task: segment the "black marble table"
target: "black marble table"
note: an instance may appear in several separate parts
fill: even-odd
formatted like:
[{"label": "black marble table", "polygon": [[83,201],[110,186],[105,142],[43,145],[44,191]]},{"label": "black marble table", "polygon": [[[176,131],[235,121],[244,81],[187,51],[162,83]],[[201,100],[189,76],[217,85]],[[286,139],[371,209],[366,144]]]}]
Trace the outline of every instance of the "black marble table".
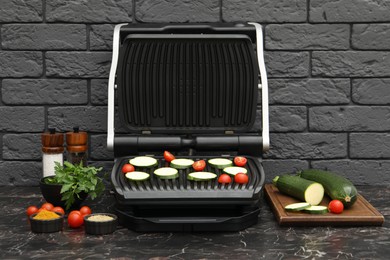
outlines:
[{"label": "black marble table", "polygon": [[[305,227],[301,228],[279,227],[269,206],[266,201],[262,201],[258,224],[240,232],[212,233],[137,233],[127,229],[119,227],[113,234],[100,236],[86,235],[83,228],[77,229],[69,229],[66,224],[62,232],[46,234],[35,234],[30,231],[25,212],[27,205],[39,205],[44,203],[38,187],[23,188],[19,187],[0,187],[0,206],[1,210],[0,227],[0,259],[100,259],[298,259],[302,258],[311,259],[390,259],[390,225],[388,221],[390,214],[390,187],[378,186],[380,187],[357,187],[361,194],[385,216],[385,223],[380,227]],[[113,196],[108,193],[100,199],[87,202],[95,212],[110,211],[114,202]]]}]

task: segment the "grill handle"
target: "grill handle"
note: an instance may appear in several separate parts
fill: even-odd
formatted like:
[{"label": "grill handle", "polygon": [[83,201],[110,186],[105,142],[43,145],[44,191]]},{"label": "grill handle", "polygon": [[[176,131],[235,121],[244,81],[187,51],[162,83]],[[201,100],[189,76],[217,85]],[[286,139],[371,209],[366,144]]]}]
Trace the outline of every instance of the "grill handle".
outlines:
[{"label": "grill handle", "polygon": [[262,144],[262,137],[255,135],[251,136],[196,136],[193,138],[188,138],[177,136],[115,136],[115,156],[118,157],[134,155],[144,152],[154,153],[155,152],[163,152],[164,150],[175,151],[182,151],[186,149],[193,149],[199,152],[204,151],[223,152],[227,152],[229,151],[252,156],[260,156],[262,152],[261,150]]}]

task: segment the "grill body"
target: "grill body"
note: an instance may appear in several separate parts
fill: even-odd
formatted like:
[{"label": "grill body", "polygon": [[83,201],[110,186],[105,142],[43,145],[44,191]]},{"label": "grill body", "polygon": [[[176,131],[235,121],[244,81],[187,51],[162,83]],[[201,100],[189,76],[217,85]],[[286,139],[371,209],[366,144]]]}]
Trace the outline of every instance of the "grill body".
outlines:
[{"label": "grill body", "polygon": [[[240,24],[133,25],[117,25],[114,31],[113,58],[108,89],[108,131],[107,140],[108,148],[114,150],[115,162],[111,175],[116,201],[116,212],[122,225],[137,231],[231,231],[240,230],[256,223],[265,176],[261,161],[261,153],[268,148],[268,104],[267,81],[263,62],[258,59],[262,54],[262,41],[258,25]],[[179,170],[179,178],[171,180],[161,179],[152,173],[157,168],[169,166],[162,156],[164,150],[174,152],[177,158],[186,158],[195,160],[224,157],[233,160],[235,155],[245,156],[248,160],[246,167],[250,181],[244,185],[233,183],[224,186],[216,180],[194,182],[186,178],[193,168]],[[129,181],[121,171],[122,166],[137,155],[151,155],[160,163],[153,168],[140,168],[136,170],[148,172],[151,176],[148,180],[140,182]],[[252,131],[256,116],[259,86],[262,86],[262,133]],[[207,165],[205,170],[221,175],[223,171]],[[114,126],[116,109],[120,122],[116,134]]]}]

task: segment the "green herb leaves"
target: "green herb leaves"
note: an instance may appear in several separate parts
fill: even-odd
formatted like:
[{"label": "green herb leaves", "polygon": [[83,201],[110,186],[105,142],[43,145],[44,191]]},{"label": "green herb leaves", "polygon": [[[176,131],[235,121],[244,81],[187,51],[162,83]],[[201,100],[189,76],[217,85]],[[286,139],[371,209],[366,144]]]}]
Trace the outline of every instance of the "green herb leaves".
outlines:
[{"label": "green herb leaves", "polygon": [[45,182],[49,184],[61,184],[62,186],[61,192],[62,198],[65,202],[66,209],[69,209],[74,202],[76,197],[80,198],[80,193],[85,192],[93,199],[101,195],[105,188],[102,179],[96,175],[102,170],[102,168],[88,167],[83,167],[81,163],[77,165],[74,165],[69,162],[65,161],[63,166],[57,162],[55,164],[55,173],[56,175],[50,178],[46,178]]}]

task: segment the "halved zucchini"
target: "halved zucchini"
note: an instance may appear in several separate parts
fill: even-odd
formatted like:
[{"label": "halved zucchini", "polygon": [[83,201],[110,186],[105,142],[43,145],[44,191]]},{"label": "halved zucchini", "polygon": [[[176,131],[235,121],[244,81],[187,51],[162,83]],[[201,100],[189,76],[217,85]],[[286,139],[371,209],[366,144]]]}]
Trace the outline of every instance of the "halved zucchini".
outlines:
[{"label": "halved zucchini", "polygon": [[213,159],[209,159],[208,162],[212,167],[220,169],[224,169],[225,168],[233,165],[233,162],[231,160],[224,158],[215,158]]},{"label": "halved zucchini", "polygon": [[129,159],[129,163],[133,165],[134,166],[139,167],[143,167],[148,168],[153,167],[157,165],[158,165],[158,161],[154,158],[146,156],[138,156],[140,157],[136,157],[130,160]]},{"label": "halved zucchini", "polygon": [[216,174],[209,172],[193,172],[187,175],[189,176],[187,177],[189,180],[198,181],[205,181],[214,179],[218,176]]},{"label": "halved zucchini", "polygon": [[301,202],[299,203],[295,203],[287,205],[284,207],[286,211],[300,211],[304,209],[309,208],[311,205],[309,203],[305,202]]},{"label": "halved zucchini", "polygon": [[148,173],[144,172],[136,171],[132,171],[134,172],[129,172],[125,175],[129,180],[136,181],[142,181],[147,180],[150,176]]},{"label": "halved zucchini", "polygon": [[175,159],[170,162],[170,166],[177,169],[185,169],[191,167],[194,162],[193,160],[189,159]]},{"label": "halved zucchini", "polygon": [[163,168],[156,169],[154,172],[154,174],[158,176],[159,178],[164,179],[174,179],[178,177],[179,177],[178,170],[174,168],[168,167],[161,167]]},{"label": "halved zucchini", "polygon": [[233,176],[237,174],[238,173],[242,173],[247,174],[247,169],[243,167],[231,166],[232,167],[227,167],[223,169],[224,172],[230,175],[234,175]]}]

